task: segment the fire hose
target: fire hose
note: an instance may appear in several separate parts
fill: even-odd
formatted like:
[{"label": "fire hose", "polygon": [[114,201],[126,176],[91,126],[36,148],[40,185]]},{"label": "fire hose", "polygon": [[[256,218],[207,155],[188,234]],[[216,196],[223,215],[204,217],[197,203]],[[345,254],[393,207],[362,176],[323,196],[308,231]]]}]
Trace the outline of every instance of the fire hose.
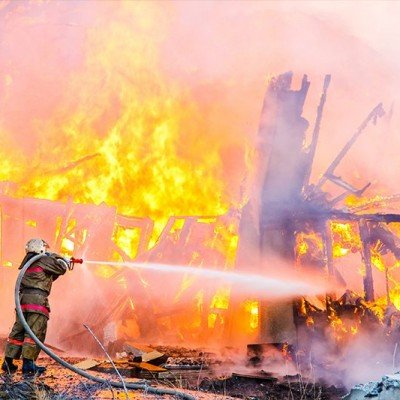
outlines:
[{"label": "fire hose", "polygon": [[[55,354],[38,339],[29,326],[26,321],[21,308],[20,299],[20,288],[21,282],[26,271],[32,264],[41,258],[45,254],[40,254],[35,256],[25,263],[19,274],[16,282],[14,295],[15,297],[15,303],[17,315],[25,330],[37,345],[49,356],[59,364],[77,374],[88,379],[101,384],[111,385],[113,387],[123,389],[124,387],[122,382],[111,381],[92,375],[85,371],[70,364]],[[125,382],[126,389],[140,390],[144,390],[145,392],[160,395],[170,395],[178,397],[185,400],[197,400],[194,396],[172,389],[165,389],[152,387],[146,384]],[[77,262],[82,260],[71,259]]]}]

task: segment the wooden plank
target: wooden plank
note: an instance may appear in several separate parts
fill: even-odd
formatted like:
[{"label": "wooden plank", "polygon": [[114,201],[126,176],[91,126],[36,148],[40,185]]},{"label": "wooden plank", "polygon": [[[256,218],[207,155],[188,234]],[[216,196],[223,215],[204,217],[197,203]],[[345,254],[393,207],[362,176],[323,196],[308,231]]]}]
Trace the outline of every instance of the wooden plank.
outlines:
[{"label": "wooden plank", "polygon": [[91,359],[87,359],[85,360],[84,360],[75,364],[74,365],[74,366],[83,370],[88,370],[92,368],[101,364],[101,362]]},{"label": "wooden plank", "polygon": [[269,374],[264,373],[260,372],[261,373],[250,374],[232,373],[232,377],[236,377],[250,379],[264,380],[273,381],[277,381],[278,379],[274,377]]},{"label": "wooden plank", "polygon": [[148,371],[153,372],[166,372],[167,370],[167,369],[157,366],[144,362],[129,362],[129,365],[133,367],[134,367]]}]

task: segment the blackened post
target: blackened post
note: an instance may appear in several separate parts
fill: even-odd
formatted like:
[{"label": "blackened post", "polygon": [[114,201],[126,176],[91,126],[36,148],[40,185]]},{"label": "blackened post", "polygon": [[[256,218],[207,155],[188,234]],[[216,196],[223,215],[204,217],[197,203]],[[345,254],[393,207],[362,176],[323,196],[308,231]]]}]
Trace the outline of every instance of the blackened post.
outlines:
[{"label": "blackened post", "polygon": [[362,243],[362,257],[365,268],[365,275],[363,281],[364,285],[365,301],[374,301],[374,288],[372,272],[372,268],[370,246],[370,234],[367,221],[361,218],[359,225],[360,236]]},{"label": "blackened post", "polygon": [[[265,171],[262,182],[259,231],[260,235],[260,248],[261,260],[266,261],[268,265],[273,266],[277,259],[283,259],[290,265],[295,263],[295,236],[296,228],[294,215],[302,201],[302,191],[304,183],[306,170],[305,165],[307,158],[303,148],[308,121],[302,117],[303,106],[307,95],[310,83],[305,74],[299,90],[291,90],[292,73],[286,73],[272,80],[269,86],[265,97],[259,130],[259,144],[264,147]],[[291,300],[272,302],[260,302],[259,320],[260,326],[260,341],[266,341],[295,343],[296,333],[293,316],[293,305]]]},{"label": "blackened post", "polygon": [[324,225],[324,229],[321,230],[324,246],[324,254],[326,262],[328,273],[332,277],[336,276],[334,267],[333,262],[333,251],[332,240],[330,222],[331,221],[327,221]]},{"label": "blackened post", "polygon": [[385,113],[383,107],[382,103],[379,103],[369,114],[343,148],[337,155],[317,184],[316,189],[320,188],[326,181],[330,175],[333,175],[336,168],[344,157],[366,128],[371,121],[376,122],[377,118],[383,117]]},{"label": "blackened post", "polygon": [[324,80],[323,91],[320,100],[319,107],[318,105],[316,120],[314,126],[311,143],[307,150],[307,154],[308,162],[307,160],[306,170],[304,178],[304,186],[308,186],[316,150],[319,137],[320,129],[322,118],[323,111],[327,96],[327,93],[331,79],[331,75],[326,75]]}]

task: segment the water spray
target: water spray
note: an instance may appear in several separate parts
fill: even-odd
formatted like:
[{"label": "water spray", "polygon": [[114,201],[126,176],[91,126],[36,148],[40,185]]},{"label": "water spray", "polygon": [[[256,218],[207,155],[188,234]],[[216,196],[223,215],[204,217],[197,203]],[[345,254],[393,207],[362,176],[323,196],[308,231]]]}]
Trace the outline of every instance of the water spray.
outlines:
[{"label": "water spray", "polygon": [[246,274],[234,271],[219,270],[210,268],[188,266],[186,265],[175,265],[155,263],[131,262],[113,262],[103,261],[85,260],[84,265],[103,265],[112,266],[134,270],[142,270],[157,271],[158,273],[173,274],[185,274],[195,276],[207,280],[218,281],[218,283],[237,284],[241,291],[251,291],[252,296],[256,293],[261,296],[267,298],[279,298],[309,294],[318,295],[326,290],[326,284],[319,285],[308,283],[303,280],[294,278],[278,278],[257,274]]},{"label": "water spray", "polygon": [[[19,297],[21,282],[26,271],[32,264],[44,256],[44,254],[40,254],[33,257],[23,265],[16,282],[14,295],[15,299],[16,311],[19,319],[25,330],[36,344],[42,350],[54,360],[61,365],[75,373],[81,376],[98,383],[122,389],[124,389],[122,382],[111,381],[92,375],[85,371],[70,364],[58,356],[42,343],[33,332],[27,323],[22,311],[20,301],[20,295]],[[171,395],[186,400],[197,400],[194,396],[172,389],[164,389],[152,387],[145,383],[143,384],[127,382],[125,383],[126,389],[143,390],[148,393],[163,395]],[[76,264],[77,263],[84,260],[74,259]]]},{"label": "water spray", "polygon": [[[272,278],[253,274],[242,274],[238,272],[215,270],[215,269],[195,267],[179,265],[172,265],[152,263],[95,261],[93,260],[84,261],[83,259],[71,258],[69,262],[72,270],[75,264],[98,265],[108,265],[129,268],[134,270],[141,269],[156,271],[160,273],[191,274],[204,278],[216,280],[217,279],[234,284],[240,284],[242,287],[247,285],[254,291],[258,290],[264,293],[270,291],[267,296],[285,296],[312,291],[316,291],[315,285],[311,285],[307,283],[293,280]],[[36,344],[42,350],[54,360],[62,366],[83,377],[98,383],[110,385],[110,386],[123,389],[123,383],[109,380],[94,376],[85,371],[70,364],[58,356],[42,343],[33,332],[27,323],[22,311],[19,297],[21,282],[26,271],[33,263],[40,259],[44,255],[40,254],[30,259],[22,268],[18,276],[15,287],[15,299],[16,311],[19,319],[25,330]],[[163,395],[171,395],[186,400],[196,400],[194,396],[172,389],[164,389],[152,387],[147,384],[125,382],[126,389],[143,390],[148,393]]]}]

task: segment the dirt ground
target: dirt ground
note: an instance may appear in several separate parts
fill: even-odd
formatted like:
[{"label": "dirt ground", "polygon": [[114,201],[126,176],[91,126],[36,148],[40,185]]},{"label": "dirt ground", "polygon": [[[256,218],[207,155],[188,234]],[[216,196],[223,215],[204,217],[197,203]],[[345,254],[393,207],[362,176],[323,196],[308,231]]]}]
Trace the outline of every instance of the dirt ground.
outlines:
[{"label": "dirt ground", "polygon": [[[48,400],[52,399],[63,400],[88,399],[126,399],[126,393],[122,390],[114,389],[108,385],[104,385],[92,382],[64,368],[48,357],[41,357],[37,364],[48,367],[46,373],[39,377],[33,378],[29,380],[24,379],[20,370],[12,376],[2,373],[0,383],[0,399],[17,399]],[[153,395],[139,390],[135,391],[129,390],[129,399],[171,399],[175,396],[167,396]],[[209,394],[205,394],[195,391],[183,390],[187,393],[193,394],[196,398],[201,399],[221,398],[229,399],[229,397]],[[153,387],[160,387],[172,389],[181,390],[178,386],[162,384],[159,382],[154,382],[147,381],[147,383]],[[111,380],[119,381],[116,374],[112,375],[91,371],[91,374]],[[124,377],[125,382],[139,383],[143,383],[143,379]],[[66,358],[68,362],[75,363],[83,359],[78,358]]]},{"label": "dirt ground", "polygon": [[[127,377],[126,370],[120,370],[126,382],[141,383],[145,382],[152,387],[158,387],[178,390],[190,394],[200,400],[222,399],[226,400],[235,399],[260,400],[338,400],[345,394],[345,390],[304,381],[301,376],[294,376],[278,379],[268,374],[262,375],[256,378],[234,374],[226,377],[217,377],[210,371],[172,371],[167,377],[147,379]],[[31,380],[24,380],[20,371],[10,376],[2,373],[0,380],[0,399],[65,400],[88,399],[128,399],[124,390],[114,389],[109,386],[94,383],[62,367],[47,356],[43,356],[38,360],[38,364],[46,366],[47,370],[45,374]],[[171,399],[176,397],[168,395],[156,395],[140,391],[129,391],[129,399],[141,400],[146,399]],[[111,380],[120,381],[114,372],[107,373],[90,370],[91,374]],[[68,357],[67,361],[73,364],[83,359]]]}]

